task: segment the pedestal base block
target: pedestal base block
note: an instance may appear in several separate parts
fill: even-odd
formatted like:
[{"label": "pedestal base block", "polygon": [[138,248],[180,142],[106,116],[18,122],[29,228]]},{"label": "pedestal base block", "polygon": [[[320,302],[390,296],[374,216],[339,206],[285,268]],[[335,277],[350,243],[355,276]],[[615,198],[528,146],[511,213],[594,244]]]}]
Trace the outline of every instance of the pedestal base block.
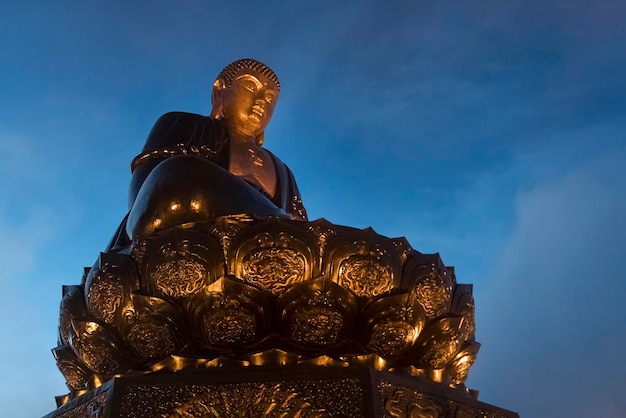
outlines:
[{"label": "pedestal base block", "polygon": [[364,368],[282,366],[276,367],[221,368],[208,371],[186,371],[114,378],[102,386],[65,404],[43,418],[162,418],[267,417],[295,418],[316,417],[369,418],[391,417],[426,418],[465,418],[474,417],[507,418],[520,417],[516,414],[475,400],[462,390],[450,388],[419,377],[410,377]]}]

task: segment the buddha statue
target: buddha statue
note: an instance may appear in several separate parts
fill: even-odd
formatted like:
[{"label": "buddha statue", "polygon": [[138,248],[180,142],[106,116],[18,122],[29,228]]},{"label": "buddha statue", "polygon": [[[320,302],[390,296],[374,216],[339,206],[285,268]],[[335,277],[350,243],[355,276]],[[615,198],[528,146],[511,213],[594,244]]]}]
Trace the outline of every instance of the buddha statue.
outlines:
[{"label": "buddha statue", "polygon": [[[69,403],[47,417],[63,417],[100,408],[99,400],[108,399],[102,409],[107,416],[266,416],[270,412],[285,416],[309,416],[326,411],[343,416],[387,416],[484,415],[485,406],[461,395],[472,393],[463,385],[480,346],[475,340],[474,302],[471,285],[457,283],[453,268],[445,266],[438,254],[424,254],[414,250],[404,238],[386,238],[370,228],[360,229],[334,224],[322,218],[309,223],[291,170],[263,146],[264,134],[278,99],[280,85],[275,73],[261,62],[244,58],[225,67],[214,82],[210,116],[175,111],[161,116],[151,130],[141,153],[132,161],[128,213],[108,247],[84,273],[80,284],[64,286],[59,318],[58,344],[52,351],[71,393],[58,398],[58,405]],[[425,403],[430,395],[421,394],[429,380],[444,385],[427,389],[444,404]]]},{"label": "buddha statue", "polygon": [[280,84],[275,72],[261,62],[251,59],[241,59],[226,66],[218,75],[213,85],[212,96],[212,110],[210,116],[181,112],[166,113],[158,119],[148,136],[142,151],[131,163],[132,178],[129,190],[129,212],[107,249],[126,246],[135,236],[145,236],[169,227],[215,217],[244,214],[262,218],[273,216],[299,220],[308,220],[293,174],[289,168],[269,151],[262,147],[265,129],[270,121],[279,96]]}]

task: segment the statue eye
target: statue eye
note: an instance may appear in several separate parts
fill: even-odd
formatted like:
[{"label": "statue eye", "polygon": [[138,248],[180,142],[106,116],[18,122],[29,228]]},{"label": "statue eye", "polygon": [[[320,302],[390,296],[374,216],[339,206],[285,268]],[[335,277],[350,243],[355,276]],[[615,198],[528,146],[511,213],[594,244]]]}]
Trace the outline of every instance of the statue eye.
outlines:
[{"label": "statue eye", "polygon": [[248,90],[253,93],[257,91],[257,87],[255,83],[251,81],[247,80],[242,80],[241,85]]},{"label": "statue eye", "polygon": [[274,103],[274,102],[276,99],[276,95],[271,93],[267,93],[265,96],[265,98],[266,102],[270,103]]}]

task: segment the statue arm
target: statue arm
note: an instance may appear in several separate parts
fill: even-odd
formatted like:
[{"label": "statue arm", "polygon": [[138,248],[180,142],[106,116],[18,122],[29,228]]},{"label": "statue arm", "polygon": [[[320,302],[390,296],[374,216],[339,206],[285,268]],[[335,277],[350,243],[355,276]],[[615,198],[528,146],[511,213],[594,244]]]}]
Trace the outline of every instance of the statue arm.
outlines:
[{"label": "statue arm", "polygon": [[276,170],[277,184],[277,188],[276,193],[272,199],[273,203],[289,214],[296,220],[307,221],[308,219],[307,212],[303,205],[301,196],[293,173],[288,166],[272,153],[266,150],[272,159]]},{"label": "statue arm", "polygon": [[228,158],[227,153],[222,152],[228,139],[226,128],[222,123],[211,118],[196,114],[183,112],[170,112],[163,115],[157,120],[147,138],[141,153],[133,161],[131,165],[132,176],[128,196],[129,209],[131,208],[142,184],[151,171],[162,161],[174,155],[198,155],[209,159],[220,165],[227,164]]},{"label": "statue arm", "polygon": [[293,173],[288,168],[289,184],[289,190],[290,202],[288,202],[288,206],[285,211],[292,215],[295,220],[308,221],[308,216],[305,208],[302,201],[301,195],[297,186]]}]

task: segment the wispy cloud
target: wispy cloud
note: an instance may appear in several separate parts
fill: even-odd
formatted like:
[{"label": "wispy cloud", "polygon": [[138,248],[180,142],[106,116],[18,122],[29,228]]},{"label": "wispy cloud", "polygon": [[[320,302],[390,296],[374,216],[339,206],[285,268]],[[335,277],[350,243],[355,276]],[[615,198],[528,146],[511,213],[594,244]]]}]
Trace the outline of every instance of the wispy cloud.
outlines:
[{"label": "wispy cloud", "polygon": [[[518,410],[523,415],[537,417],[570,416],[607,416],[616,417],[626,409],[623,395],[626,385],[613,371],[626,369],[626,363],[619,347],[626,345],[626,331],[620,324],[626,287],[620,265],[626,252],[626,194],[615,191],[626,190],[626,176],[622,168],[626,152],[622,147],[609,155],[593,157],[580,166],[519,193],[517,200],[517,222],[513,233],[483,290],[479,290],[477,305],[479,330],[478,335],[483,344],[474,382],[488,400],[502,404],[507,398],[511,403],[505,406]],[[591,386],[595,395],[586,396]],[[549,399],[543,395],[550,392]]]}]

